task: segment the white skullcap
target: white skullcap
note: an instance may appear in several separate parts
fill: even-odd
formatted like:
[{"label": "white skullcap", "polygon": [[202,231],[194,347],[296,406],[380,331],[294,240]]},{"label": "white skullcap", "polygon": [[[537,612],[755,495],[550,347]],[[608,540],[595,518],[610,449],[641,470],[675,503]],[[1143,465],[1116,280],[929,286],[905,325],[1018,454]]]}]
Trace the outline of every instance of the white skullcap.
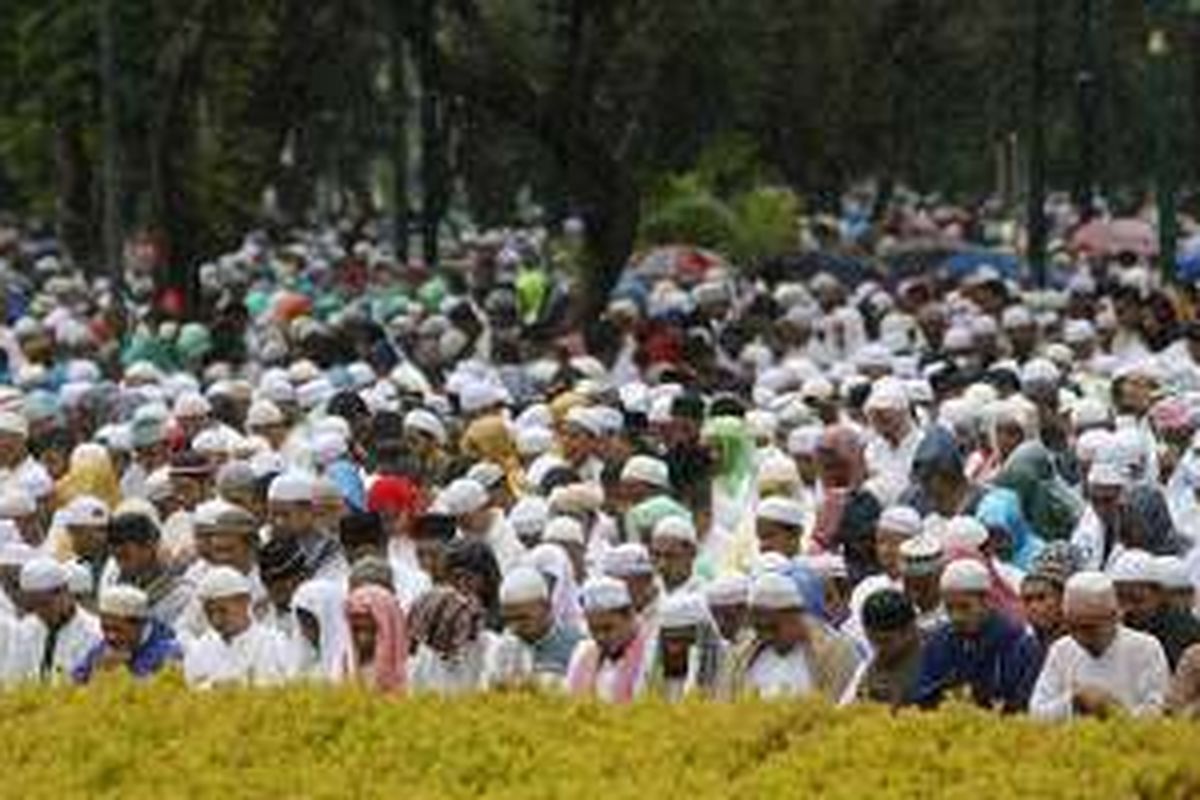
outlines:
[{"label": "white skullcap", "polygon": [[989,537],[988,529],[978,520],[972,517],[964,516],[956,516],[948,521],[942,534],[943,548],[952,550],[965,548],[978,551],[985,545]]},{"label": "white skullcap", "polygon": [[1194,588],[1186,562],[1181,557],[1167,555],[1155,557],[1156,578],[1159,585],[1166,590],[1190,590]]},{"label": "white skullcap", "polygon": [[1098,429],[1094,428],[1086,431],[1077,438],[1075,445],[1075,452],[1080,459],[1088,462],[1103,461],[1101,457],[1112,446],[1112,433],[1104,429]]},{"label": "white skullcap", "polygon": [[955,326],[948,329],[944,336],[944,349],[948,352],[957,352],[973,348],[973,336],[971,331],[967,328],[959,326]]},{"label": "white skullcap", "polygon": [[553,542],[563,544],[570,544],[583,545],[587,542],[582,524],[571,516],[556,516],[545,525],[542,538],[544,542]]},{"label": "white skullcap", "polygon": [[601,576],[588,580],[581,589],[582,604],[586,612],[593,613],[628,609],[633,605],[627,585],[622,581],[608,576]]},{"label": "white skullcap", "polygon": [[752,608],[766,610],[805,610],[805,604],[797,585],[792,579],[778,572],[768,571],[758,575],[750,586],[748,603]]},{"label": "white skullcap", "polygon": [[604,503],[604,493],[602,487],[597,484],[584,482],[557,487],[550,493],[550,505],[553,513],[582,514],[598,511]]},{"label": "white skullcap", "polygon": [[227,566],[216,566],[207,571],[197,587],[197,597],[203,601],[250,595],[252,587],[248,578],[234,568]]},{"label": "white skullcap", "polygon": [[971,321],[971,331],[973,338],[981,338],[998,334],[999,329],[994,318],[986,315],[980,315],[975,317]]},{"label": "white skullcap", "polygon": [[116,584],[102,588],[99,596],[98,607],[101,614],[133,619],[145,619],[148,615],[149,601],[145,592],[131,585],[123,584]]},{"label": "white skullcap", "polygon": [[475,463],[466,473],[465,477],[478,483],[489,491],[497,487],[505,477],[504,469],[498,464],[488,461]]},{"label": "white skullcap", "polygon": [[265,400],[274,404],[291,405],[296,404],[296,394],[295,387],[286,378],[263,382],[260,390]]},{"label": "white skullcap", "polygon": [[920,535],[922,527],[920,515],[916,510],[908,506],[892,506],[883,511],[877,524],[877,528],[906,538],[910,538]]},{"label": "white skullcap", "polygon": [[536,496],[526,496],[516,502],[508,513],[508,521],[518,536],[531,536],[543,532],[549,520],[549,503],[543,498]]},{"label": "white skullcap", "polygon": [[303,409],[310,410],[318,408],[324,404],[333,397],[336,391],[330,381],[324,378],[317,378],[301,385],[296,392],[297,402]]},{"label": "white skullcap", "polygon": [[1032,326],[1035,321],[1031,311],[1026,307],[1022,305],[1014,305],[1006,308],[1002,314],[1001,325],[1006,330],[1023,327]]},{"label": "white skullcap", "polygon": [[881,378],[872,387],[864,407],[866,411],[904,410],[909,408],[910,402],[904,381],[894,378]]},{"label": "white skullcap", "polygon": [[26,517],[37,512],[37,506],[34,498],[27,493],[13,490],[9,490],[0,495],[0,518],[11,519]]},{"label": "white skullcap", "polygon": [[8,536],[0,547],[0,566],[21,566],[38,556],[38,551],[24,541]]},{"label": "white skullcap", "polygon": [[1079,345],[1088,343],[1094,341],[1096,334],[1094,326],[1088,320],[1074,319],[1066,321],[1063,327],[1063,339],[1067,344],[1074,345]]},{"label": "white skullcap", "polygon": [[539,571],[531,567],[525,566],[517,566],[509,571],[504,577],[499,590],[499,598],[502,605],[516,605],[538,601],[546,601],[549,597],[549,589],[545,579]]},{"label": "white skullcap", "polygon": [[109,508],[105,502],[96,497],[88,495],[84,495],[74,498],[63,510],[62,522],[66,527],[77,526],[102,526],[107,525],[110,519]]},{"label": "white skullcap", "polygon": [[29,434],[29,429],[28,422],[22,414],[10,411],[0,411],[0,433],[16,436],[23,438],[27,438]]},{"label": "white skullcap", "polygon": [[487,505],[489,498],[487,490],[478,482],[469,478],[461,478],[452,482],[439,493],[435,500],[435,505],[447,514],[454,516],[461,516],[478,511]]},{"label": "white skullcap", "polygon": [[892,353],[885,345],[877,343],[869,343],[860,347],[854,355],[854,363],[860,370],[879,369],[890,369],[892,365]]},{"label": "white skullcap", "polygon": [[91,595],[94,589],[94,579],[90,568],[84,563],[77,561],[72,561],[65,565],[68,575],[68,587],[70,592],[75,595]]},{"label": "white skullcap", "polygon": [[802,400],[827,401],[832,400],[835,395],[835,388],[832,382],[825,378],[821,377],[813,377],[804,381],[800,390]]},{"label": "white skullcap", "polygon": [[173,406],[173,415],[177,418],[194,418],[208,416],[211,412],[211,406],[208,400],[196,391],[188,391],[179,395],[176,399]]},{"label": "white skullcap", "polygon": [[272,480],[268,490],[268,501],[273,502],[304,503],[311,503],[313,499],[313,478],[306,473],[294,471],[281,474]]},{"label": "white skullcap", "polygon": [[346,456],[349,451],[349,446],[345,437],[340,434],[330,431],[325,431],[314,436],[312,443],[313,456],[317,464],[325,467]]},{"label": "white skullcap", "polygon": [[99,442],[111,450],[127,453],[133,450],[132,426],[125,424],[104,426],[97,431],[94,438]]},{"label": "white skullcap", "polygon": [[459,406],[465,414],[474,414],[490,407],[505,403],[509,400],[508,394],[504,387],[488,381],[473,379],[464,382],[459,395]]},{"label": "white skullcap", "polygon": [[537,456],[545,453],[551,450],[555,443],[554,432],[547,427],[529,425],[517,428],[515,439],[516,448],[519,455],[524,457]]},{"label": "white skullcap", "polygon": [[950,562],[943,571],[940,580],[940,591],[945,592],[966,592],[983,593],[987,592],[990,586],[990,576],[985,566],[974,559],[961,558]]},{"label": "white skullcap", "polygon": [[248,429],[285,424],[285,419],[283,413],[274,402],[265,399],[253,402],[247,412],[246,423]]},{"label": "white skullcap", "polygon": [[671,484],[668,465],[663,460],[644,455],[634,455],[626,461],[621,471],[620,478],[622,482],[629,482],[636,481],[666,490],[671,490]]},{"label": "white skullcap", "polygon": [[196,434],[192,442],[192,450],[208,455],[217,454],[228,454],[233,450],[234,442],[221,428],[210,428]]},{"label": "white skullcap", "polygon": [[654,572],[653,563],[645,546],[639,543],[623,543],[612,548],[605,552],[602,561],[602,572],[610,577],[623,578],[650,575]]},{"label": "white skullcap", "polygon": [[701,595],[691,592],[678,592],[666,597],[662,602],[658,612],[659,629],[672,629],[691,628],[709,623],[711,619],[706,602]]},{"label": "white skullcap", "polygon": [[766,572],[787,572],[793,564],[791,559],[777,552],[768,552],[757,555],[752,562],[750,568],[750,575],[753,579]]},{"label": "white skullcap", "polygon": [[416,409],[411,411],[404,417],[403,428],[406,432],[417,431],[425,434],[431,437],[441,445],[445,445],[447,441],[447,433],[445,427],[438,417],[430,411],[425,409]]},{"label": "white skullcap", "polygon": [[715,607],[743,605],[748,602],[750,582],[749,578],[740,573],[733,573],[716,578],[704,587],[705,598],[710,608]]},{"label": "white skullcap", "polygon": [[819,425],[806,425],[794,429],[789,435],[787,442],[788,452],[793,456],[814,456],[817,452],[823,433],[823,428]]},{"label": "white skullcap", "polygon": [[694,525],[690,518],[676,515],[672,515],[659,520],[654,527],[651,537],[651,542],[658,541],[673,540],[686,542],[695,545],[697,541],[697,533]]},{"label": "white skullcap", "polygon": [[772,449],[760,463],[758,469],[757,480],[759,487],[783,486],[788,487],[798,484],[800,480],[799,471],[794,460],[781,452]]},{"label": "white skullcap", "polygon": [[605,424],[598,413],[598,409],[590,407],[577,406],[569,410],[566,416],[566,423],[581,429],[591,435],[596,436],[604,435]]},{"label": "white skullcap", "polygon": [[1061,378],[1060,370],[1053,362],[1045,358],[1034,358],[1025,363],[1020,372],[1020,381],[1023,388],[1051,386],[1057,385]]},{"label": "white skullcap", "polygon": [[1108,570],[1108,575],[1114,583],[1157,583],[1157,565],[1154,556],[1144,550],[1138,549],[1130,549],[1122,552]]},{"label": "white skullcap", "polygon": [[1108,405],[1095,398],[1083,398],[1073,405],[1070,414],[1072,423],[1077,430],[1105,425],[1111,422],[1111,411]]},{"label": "white skullcap", "polygon": [[1113,580],[1102,572],[1092,571],[1081,571],[1069,577],[1064,587],[1063,600],[1063,610],[1067,615],[1094,611],[1115,613],[1119,607]]},{"label": "white skullcap", "polygon": [[44,592],[56,590],[66,587],[69,581],[69,575],[66,569],[52,558],[42,556],[32,559],[24,564],[21,569],[19,579],[19,585],[22,592]]},{"label": "white skullcap", "polygon": [[805,524],[805,514],[804,507],[797,501],[788,498],[778,497],[769,497],[759,504],[756,515],[757,519],[775,522],[793,528],[803,528]]},{"label": "white skullcap", "polygon": [[931,574],[940,569],[942,556],[944,551],[940,539],[934,536],[923,533],[901,542],[900,553],[903,563],[903,570],[905,574],[914,576]]},{"label": "white skullcap", "polygon": [[1087,484],[1091,487],[1100,487],[1123,488],[1129,484],[1129,479],[1127,475],[1118,465],[1102,461],[1097,461],[1090,466],[1087,478]]}]

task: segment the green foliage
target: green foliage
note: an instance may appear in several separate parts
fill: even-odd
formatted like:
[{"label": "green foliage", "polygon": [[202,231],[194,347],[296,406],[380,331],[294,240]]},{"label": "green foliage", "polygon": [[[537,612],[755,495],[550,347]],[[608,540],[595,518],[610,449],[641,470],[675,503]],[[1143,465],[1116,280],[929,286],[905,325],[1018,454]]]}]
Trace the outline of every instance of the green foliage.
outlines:
[{"label": "green foliage", "polygon": [[779,187],[761,187],[747,192],[736,198],[733,204],[737,221],[734,254],[740,263],[752,263],[768,257],[787,253],[795,249],[798,243],[798,220],[801,208],[799,200],[792,190]]}]

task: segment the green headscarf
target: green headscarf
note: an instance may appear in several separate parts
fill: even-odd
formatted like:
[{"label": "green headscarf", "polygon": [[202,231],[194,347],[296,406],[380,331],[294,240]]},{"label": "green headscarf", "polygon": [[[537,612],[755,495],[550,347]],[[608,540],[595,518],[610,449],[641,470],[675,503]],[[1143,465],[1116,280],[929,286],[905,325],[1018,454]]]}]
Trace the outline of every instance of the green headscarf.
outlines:
[{"label": "green headscarf", "polygon": [[542,270],[534,268],[522,268],[519,272],[516,279],[516,292],[519,313],[522,321],[526,324],[531,324],[537,320],[549,291],[550,285],[546,273]]},{"label": "green headscarf", "polygon": [[712,418],[705,425],[702,432],[702,440],[712,448],[716,460],[714,480],[730,495],[739,494],[753,477],[756,448],[744,420],[738,417],[725,416]]},{"label": "green headscarf", "polygon": [[175,343],[176,351],[182,361],[198,361],[211,352],[212,346],[211,335],[207,327],[200,323],[193,322],[182,325]]},{"label": "green headscarf", "polygon": [[1055,470],[1050,453],[1040,442],[1030,441],[1022,444],[1015,449],[993,481],[994,486],[1012,490],[1019,497],[1022,511],[1037,533],[1048,541],[1061,540],[1069,538],[1082,512],[1083,502],[1063,481]]},{"label": "green headscarf", "polygon": [[655,526],[663,519],[674,516],[692,519],[689,510],[675,500],[665,495],[660,495],[648,499],[631,508],[627,513],[625,519],[625,530],[627,535],[633,539],[645,542],[649,541]]}]

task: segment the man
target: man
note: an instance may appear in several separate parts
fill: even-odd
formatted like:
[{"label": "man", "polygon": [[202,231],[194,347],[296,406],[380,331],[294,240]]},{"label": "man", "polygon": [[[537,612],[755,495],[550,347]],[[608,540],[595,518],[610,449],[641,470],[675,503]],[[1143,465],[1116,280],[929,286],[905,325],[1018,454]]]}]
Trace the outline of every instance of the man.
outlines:
[{"label": "man", "polygon": [[875,480],[873,485],[879,493],[881,502],[886,505],[898,498],[908,483],[914,456],[922,438],[921,431],[914,422],[908,392],[902,380],[884,377],[874,383],[864,409],[873,433],[867,444],[865,455],[869,472]]},{"label": "man", "polygon": [[133,447],[133,459],[123,474],[120,483],[122,495],[127,498],[146,498],[146,484],[150,476],[168,465],[170,457],[163,420],[157,417],[145,415],[135,416],[131,424],[131,443]]},{"label": "man", "polygon": [[637,543],[626,543],[613,548],[606,553],[603,564],[603,575],[621,580],[627,585],[634,608],[644,622],[652,628],[654,627],[660,593],[654,570],[653,563],[645,546]]},{"label": "man", "polygon": [[147,596],[150,616],[172,629],[190,601],[193,587],[184,580],[177,570],[166,564],[161,555],[159,527],[148,515],[139,512],[125,511],[113,517],[109,525],[108,541],[116,571],[108,576],[110,583],[129,584],[143,590]]},{"label": "man", "polygon": [[903,560],[901,556],[901,547],[905,542],[918,536],[921,532],[921,519],[915,510],[906,506],[892,506],[882,513],[876,526],[875,539],[876,558],[884,573],[894,581],[900,581],[903,573]]},{"label": "man", "polygon": [[677,593],[695,591],[699,586],[699,578],[693,574],[697,551],[697,533],[691,520],[681,516],[670,516],[661,520],[655,525],[651,538],[651,553],[655,569],[662,583],[667,596]]},{"label": "man", "polygon": [[628,459],[622,467],[619,479],[620,506],[616,510],[623,512],[659,494],[670,494],[672,490],[669,467],[665,461],[650,456],[638,454]]},{"label": "man", "polygon": [[290,539],[295,541],[303,554],[308,571],[312,577],[343,581],[348,574],[349,566],[337,540],[319,530],[315,522],[313,481],[310,476],[296,471],[277,476],[272,482],[268,491],[268,507],[271,539]]},{"label": "man", "polygon": [[760,553],[777,553],[789,559],[795,558],[800,552],[805,523],[805,510],[799,502],[784,497],[771,497],[761,502],[757,508],[755,529]]},{"label": "man", "polygon": [[510,571],[501,584],[499,595],[505,631],[490,647],[485,660],[484,681],[487,686],[494,687],[532,682],[542,686],[557,687],[562,685],[573,653],[581,638],[581,634],[558,623],[551,612],[549,587],[543,575],[532,567],[520,566]]},{"label": "man", "polygon": [[1037,640],[1040,652],[1044,656],[1055,641],[1066,633],[1062,605],[1065,583],[1074,570],[1074,558],[1068,543],[1054,543],[1038,556],[1030,571],[1023,579],[1020,587],[1021,597],[1027,620]]},{"label": "man", "polygon": [[100,623],[96,617],[78,607],[69,589],[69,571],[51,558],[40,557],[26,563],[21,569],[20,584],[24,607],[29,612],[20,622],[19,643],[12,654],[11,677],[17,680],[56,682],[71,672],[102,639]]},{"label": "man", "polygon": [[989,607],[987,598],[991,577],[983,564],[973,559],[960,559],[950,563],[941,574],[940,587],[949,620],[933,632],[926,646],[913,700],[922,706],[933,707],[941,703],[948,693],[954,692],[982,707],[1014,712],[1025,708],[1037,674],[1038,657],[1036,641],[1025,629]]},{"label": "man", "polygon": [[750,589],[749,603],[755,636],[731,655],[729,669],[723,683],[722,694],[730,699],[750,694],[768,698],[792,698],[818,693],[833,701],[841,698],[859,665],[853,645],[846,639],[813,622],[809,617],[797,584],[788,576],[774,572],[766,572],[756,577]]},{"label": "man", "polygon": [[170,628],[152,617],[149,612],[149,601],[145,592],[133,586],[120,584],[105,587],[101,590],[99,602],[100,620],[103,640],[93,648],[71,674],[76,683],[88,683],[97,672],[123,669],[136,678],[148,677],[181,660],[183,654]]},{"label": "man", "polygon": [[15,525],[22,540],[34,548],[42,548],[46,538],[46,530],[42,525],[38,506],[34,496],[23,490],[16,490],[0,495],[0,519],[9,520]]},{"label": "man", "polygon": [[215,566],[201,579],[197,594],[203,604],[209,630],[186,648],[183,665],[185,678],[189,686],[203,688],[231,685],[265,686],[279,684],[288,676],[286,642],[279,633],[255,622],[251,613],[252,584],[245,575],[228,566]]},{"label": "man", "polygon": [[882,589],[871,594],[864,603],[862,611],[863,626],[872,651],[871,657],[860,668],[842,702],[875,702],[897,707],[905,703],[915,690],[921,663],[921,637],[916,621],[916,611],[910,600],[900,590]]},{"label": "man", "polygon": [[41,492],[35,491],[41,487],[53,486],[53,481],[43,465],[34,458],[28,451],[29,425],[24,416],[12,411],[1,411],[0,416],[0,495],[12,492],[30,495],[41,499]]},{"label": "man", "polygon": [[1068,579],[1064,594],[1064,612],[1069,635],[1061,638],[1051,647],[1030,699],[1029,710],[1034,717],[1044,719],[1066,719],[1078,716],[1107,717],[1120,710],[1140,716],[1158,714],[1164,705],[1170,675],[1163,649],[1154,638],[1121,624],[1118,598],[1111,579],[1099,572],[1081,572]]},{"label": "man", "polygon": [[734,573],[715,579],[704,587],[704,594],[710,614],[715,624],[717,631],[725,643],[732,645],[740,645],[749,634],[748,627],[748,610],[749,578],[739,573]]},{"label": "man", "polygon": [[77,497],[62,510],[60,519],[66,531],[68,548],[75,561],[82,564],[89,570],[94,585],[98,585],[110,554],[107,539],[107,532],[110,521],[110,514],[107,505],[99,499],[88,495]]},{"label": "man", "polygon": [[604,464],[599,457],[605,425],[598,407],[576,406],[569,411],[559,430],[563,456],[571,468],[585,481],[599,484]]},{"label": "man", "polygon": [[185,450],[172,456],[169,472],[170,491],[177,510],[164,518],[162,529],[163,546],[171,563],[184,563],[194,555],[194,512],[196,507],[211,496],[213,468],[207,456],[194,450]]},{"label": "man", "polygon": [[1162,587],[1162,571],[1156,558],[1143,550],[1127,549],[1119,555],[1108,573],[1114,584],[1124,623],[1135,630],[1145,632],[1156,638],[1162,646],[1173,671],[1186,649],[1200,641],[1200,621],[1190,612],[1169,603]]},{"label": "man", "polygon": [[678,702],[689,696],[713,697],[716,693],[723,660],[727,649],[725,643],[717,633],[703,596],[697,593],[679,592],[665,598],[662,607],[654,661],[648,681],[648,689],[651,694],[669,702]]},{"label": "man", "polygon": [[437,495],[434,505],[438,510],[455,518],[462,536],[484,541],[492,550],[503,573],[514,566],[524,553],[524,549],[501,510],[490,507],[488,492],[481,484],[469,478],[461,478],[453,482]]},{"label": "man", "polygon": [[263,619],[264,623],[285,635],[293,635],[293,616],[291,608],[292,597],[299,586],[311,577],[303,553],[293,539],[276,539],[265,543],[259,554],[259,571],[266,588],[270,602]]},{"label": "man", "polygon": [[568,668],[566,681],[569,692],[575,697],[592,697],[608,703],[629,703],[641,693],[651,661],[648,632],[640,622],[627,585],[620,580],[609,577],[598,577],[585,584],[582,591],[583,603],[590,637],[581,641],[574,650]]},{"label": "man", "polygon": [[917,625],[923,636],[928,636],[947,620],[940,592],[940,579],[943,567],[943,549],[938,537],[924,533],[907,540],[900,546],[901,577],[905,593],[914,604],[917,612]]},{"label": "man", "polygon": [[[249,511],[222,500],[210,500],[197,507],[195,515],[195,534],[199,558],[188,569],[184,577],[189,585],[198,586],[208,572],[219,566],[231,567],[249,579],[253,589],[253,609],[264,614],[269,604],[266,590],[262,583],[257,566],[257,544],[258,522]],[[195,594],[175,626],[177,634],[185,646],[192,640],[203,635],[207,628],[202,599]]]}]

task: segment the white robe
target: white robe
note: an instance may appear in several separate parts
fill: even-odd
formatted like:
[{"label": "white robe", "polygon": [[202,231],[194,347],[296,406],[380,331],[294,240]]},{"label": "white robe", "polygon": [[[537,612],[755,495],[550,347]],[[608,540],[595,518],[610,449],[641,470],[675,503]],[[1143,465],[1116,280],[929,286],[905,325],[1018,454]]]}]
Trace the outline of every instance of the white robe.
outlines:
[{"label": "white robe", "polygon": [[1078,690],[1086,688],[1099,689],[1113,696],[1129,712],[1137,716],[1156,715],[1161,712],[1170,681],[1170,670],[1162,647],[1154,637],[1120,626],[1115,639],[1100,657],[1094,657],[1069,636],[1062,637],[1051,646],[1030,700],[1029,711],[1036,718],[1053,720],[1066,719],[1074,716],[1073,697]]},{"label": "white robe", "polygon": [[447,697],[471,693],[484,689],[484,664],[487,651],[493,646],[495,634],[485,631],[459,657],[447,660],[431,648],[423,644],[419,646],[415,656],[410,660],[408,682],[412,691],[436,694]]},{"label": "white robe", "polygon": [[[57,636],[52,657],[50,675],[46,676],[52,682],[62,680],[64,676],[69,677],[73,669],[80,664],[91,649],[102,640],[102,634],[98,618],[82,608],[77,608],[73,616],[60,629]],[[42,661],[49,631],[44,622],[37,615],[29,614],[18,622],[10,667],[12,679],[18,681],[35,681],[41,678]]]},{"label": "white robe", "polygon": [[797,646],[785,655],[780,655],[774,649],[769,647],[762,650],[748,669],[746,676],[746,686],[752,692],[764,698],[790,698],[806,696],[815,690],[804,647]]},{"label": "white robe", "polygon": [[189,686],[205,688],[231,684],[261,686],[277,685],[289,679],[289,661],[287,644],[278,633],[260,624],[252,623],[248,629],[228,642],[215,631],[210,630],[186,648],[183,663],[185,679]]}]

